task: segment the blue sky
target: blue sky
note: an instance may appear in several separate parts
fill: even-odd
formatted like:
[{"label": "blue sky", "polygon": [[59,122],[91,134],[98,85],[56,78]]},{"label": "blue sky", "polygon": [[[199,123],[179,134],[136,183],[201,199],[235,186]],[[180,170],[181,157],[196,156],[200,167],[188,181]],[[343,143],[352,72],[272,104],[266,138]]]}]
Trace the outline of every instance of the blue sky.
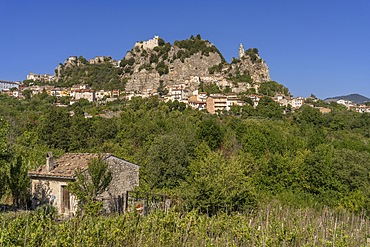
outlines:
[{"label": "blue sky", "polygon": [[320,98],[355,93],[370,97],[370,0],[312,0],[308,1],[284,0],[272,0],[218,1],[214,0],[156,1],[71,0],[57,1],[0,0],[0,80],[23,81],[29,72],[40,73],[53,73],[56,66],[71,55],[81,55],[88,59],[100,55],[111,56],[116,59],[121,59],[133,46],[136,41],[146,40],[158,35],[168,42],[185,39],[191,35],[201,34],[202,38],[210,40],[221,52],[228,61],[237,56],[239,43],[243,43],[245,49],[256,46],[269,67],[272,79],[288,87],[294,96],[308,96],[312,93]]}]

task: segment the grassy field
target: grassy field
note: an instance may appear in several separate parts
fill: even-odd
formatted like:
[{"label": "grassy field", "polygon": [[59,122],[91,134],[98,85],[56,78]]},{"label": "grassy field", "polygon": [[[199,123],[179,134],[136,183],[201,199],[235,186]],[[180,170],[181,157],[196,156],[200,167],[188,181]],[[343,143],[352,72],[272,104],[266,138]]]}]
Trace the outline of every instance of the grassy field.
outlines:
[{"label": "grassy field", "polygon": [[37,212],[16,212],[0,213],[0,247],[5,246],[370,246],[370,229],[369,220],[365,217],[344,212],[338,212],[325,208],[319,211],[311,209],[296,209],[276,204],[267,204],[256,211],[247,213],[221,214],[213,216],[201,215],[194,211],[183,213],[172,211],[166,213],[160,211],[151,213],[147,216],[142,216],[132,212],[120,215],[78,218],[73,218],[65,220],[55,219],[41,210]]}]

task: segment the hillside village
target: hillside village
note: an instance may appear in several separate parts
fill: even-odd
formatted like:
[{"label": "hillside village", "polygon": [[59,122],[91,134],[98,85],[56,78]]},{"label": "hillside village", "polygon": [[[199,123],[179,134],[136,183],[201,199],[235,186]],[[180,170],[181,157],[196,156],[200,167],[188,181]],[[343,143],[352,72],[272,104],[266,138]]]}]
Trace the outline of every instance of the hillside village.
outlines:
[{"label": "hillside village", "polygon": [[[285,87],[271,80],[268,67],[265,61],[260,57],[256,48],[245,50],[241,43],[238,52],[238,58],[233,58],[229,65],[214,45],[198,36],[191,36],[189,40],[175,41],[173,46],[157,36],[147,41],[136,42],[132,50],[128,51],[125,57],[119,61],[115,60],[108,56],[98,56],[88,60],[82,57],[72,56],[68,57],[64,63],[57,66],[54,75],[29,73],[23,83],[8,82],[4,81],[0,83],[1,93],[18,98],[30,97],[44,92],[51,96],[56,96],[58,106],[67,106],[60,102],[60,98],[66,98],[68,103],[72,104],[81,99],[85,99],[91,102],[104,103],[120,99],[130,100],[134,97],[146,98],[152,96],[157,96],[165,102],[177,100],[192,108],[202,110],[204,109],[213,114],[219,111],[228,111],[234,106],[244,106],[247,98],[255,108],[262,97],[269,96],[280,105],[294,111],[303,105],[307,99],[300,97],[293,97]],[[348,101],[338,100],[337,103],[344,105],[350,110],[358,112],[370,112],[370,107],[362,104],[358,105]],[[260,88],[263,83],[275,83],[279,88],[275,87],[273,92],[261,92]],[[325,113],[330,112],[330,109],[321,107],[320,112]],[[97,78],[96,73],[105,74],[104,78]],[[92,71],[105,65],[104,70]],[[110,83],[109,89],[105,86]],[[313,101],[309,97],[309,102]]]},{"label": "hillside village", "polygon": [[[89,60],[79,56],[72,56],[57,66],[53,75],[30,73],[23,82],[0,81],[0,212],[0,219],[3,223],[4,234],[0,241],[7,246],[25,245],[28,240],[34,245],[85,243],[96,246],[107,245],[129,246],[143,245],[150,246],[155,242],[170,246],[195,246],[221,243],[219,236],[227,235],[221,245],[261,246],[265,243],[275,246],[290,245],[300,246],[311,243],[327,245],[362,246],[367,241],[370,210],[370,112],[370,98],[343,96],[322,100],[313,95],[306,98],[292,96],[286,87],[271,79],[266,62],[260,57],[256,48],[245,49],[240,44],[237,58],[228,63],[214,46],[197,36],[184,41],[176,41],[172,45],[157,37],[148,41],[137,42],[122,60],[99,56]],[[166,235],[174,238],[170,242],[162,237],[157,241],[142,242],[164,232],[166,228],[176,229]],[[195,233],[199,233],[199,242],[184,243]],[[208,232],[216,242],[205,242]],[[262,243],[260,233],[270,240]],[[127,236],[137,236],[129,243]],[[82,239],[72,237],[81,232]],[[105,241],[103,236],[108,236],[111,240]],[[229,241],[241,238],[237,243]],[[294,240],[306,239],[305,243]],[[198,228],[201,221],[203,229]]]},{"label": "hillside village", "polygon": [[[102,104],[121,99],[131,100],[134,97],[147,97],[159,95],[158,93],[139,95],[127,95],[125,92],[118,89],[109,91],[103,90],[93,90],[87,85],[74,85],[69,88],[62,88],[49,85],[41,86],[25,86],[20,83],[0,81],[1,94],[22,99],[29,96],[45,93],[51,96],[55,96],[58,101],[63,97],[70,99],[68,104],[72,104],[81,99],[84,99],[90,102],[96,102]],[[209,113],[213,114],[219,111],[229,111],[232,106],[243,106],[247,103],[241,99],[238,94],[234,93],[220,94],[213,94],[207,95],[207,93],[196,90],[190,95],[183,89],[183,85],[167,86],[164,88],[168,93],[160,98],[166,102],[176,100],[185,104],[189,107],[200,110],[207,110]],[[286,107],[291,106],[292,110],[298,109],[308,101],[317,100],[310,97],[307,98],[286,96],[281,94],[278,94],[271,98],[280,105]],[[363,104],[357,104],[350,101],[341,99],[334,102],[345,106],[349,110],[361,113],[370,113],[370,106]],[[253,102],[253,108],[258,107],[258,102],[264,96],[256,94],[248,94],[243,97],[248,98]],[[323,113],[327,113],[331,111],[328,107],[316,107]],[[54,105],[64,107],[68,106],[57,101]],[[311,104],[306,104],[312,106]]]},{"label": "hillside village", "polygon": [[[138,96],[136,95],[126,95],[124,91],[116,90],[107,91],[103,90],[93,90],[87,85],[74,85],[69,88],[60,88],[52,86],[25,86],[21,84],[12,84],[12,89],[3,89],[1,93],[10,96],[21,99],[26,97],[25,95],[33,96],[38,94],[45,93],[50,96],[55,96],[57,100],[63,97],[69,98],[69,104],[72,104],[81,99],[84,99],[90,102],[96,102],[102,104],[120,99],[130,100],[134,97],[146,97],[159,95],[156,93]],[[184,90],[182,85],[178,85],[174,86],[166,86],[165,89],[168,93],[160,98],[165,102],[172,101],[176,101],[181,102],[194,109],[202,110],[206,110],[213,115],[219,111],[229,111],[232,106],[243,106],[247,103],[242,100],[236,93],[218,94],[213,94],[207,95],[207,93],[196,90],[190,95]],[[271,99],[285,107],[290,105],[293,110],[301,107],[304,103],[305,99],[301,97],[294,98],[289,96],[277,95]],[[249,98],[253,103],[253,107],[257,107],[259,101],[263,96],[255,94],[244,95],[245,98]],[[67,105],[61,104],[57,101],[55,104],[61,107],[66,107]],[[321,109],[323,113],[331,109]]]}]

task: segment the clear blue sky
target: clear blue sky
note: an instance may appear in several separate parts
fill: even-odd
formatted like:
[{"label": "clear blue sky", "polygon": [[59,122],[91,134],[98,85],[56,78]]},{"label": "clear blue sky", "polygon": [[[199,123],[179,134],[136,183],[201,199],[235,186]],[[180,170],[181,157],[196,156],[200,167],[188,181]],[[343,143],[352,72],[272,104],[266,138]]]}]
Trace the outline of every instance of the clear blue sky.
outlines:
[{"label": "clear blue sky", "polygon": [[202,38],[210,40],[222,53],[228,61],[237,56],[239,43],[243,43],[245,48],[256,47],[269,66],[272,79],[285,85],[296,96],[308,96],[312,93],[320,98],[355,93],[370,97],[370,0],[311,0],[307,1],[287,0],[237,0],[219,1],[215,0],[159,1],[68,0],[59,1],[49,0],[42,1],[36,0],[0,0],[0,80],[23,81],[29,72],[40,73],[53,73],[56,66],[70,55],[81,55],[88,59],[100,55],[111,56],[116,59],[121,59],[133,46],[136,41],[147,40],[157,34],[168,42],[189,38],[192,35],[201,34]]}]

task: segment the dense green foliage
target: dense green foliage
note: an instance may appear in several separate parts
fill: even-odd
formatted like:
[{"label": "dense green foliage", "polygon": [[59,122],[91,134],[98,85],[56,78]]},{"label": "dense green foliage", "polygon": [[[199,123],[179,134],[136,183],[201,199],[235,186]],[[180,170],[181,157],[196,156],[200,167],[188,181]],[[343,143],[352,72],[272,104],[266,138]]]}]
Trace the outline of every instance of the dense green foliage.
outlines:
[{"label": "dense green foliage", "polygon": [[289,93],[288,89],[281,84],[278,83],[274,81],[269,81],[261,83],[259,90],[259,92],[260,94],[272,97],[275,96],[276,93],[279,93],[285,95],[289,95]]},{"label": "dense green foliage", "polygon": [[9,136],[9,126],[7,122],[1,117],[0,118],[0,200],[6,191],[6,181],[7,175],[6,177],[7,171],[7,164],[9,161],[9,157],[8,150],[9,146],[8,142]]},{"label": "dense green foliage", "polygon": [[168,74],[169,71],[168,66],[169,65],[167,65],[162,61],[158,63],[156,67],[156,69],[159,74],[159,75]]},{"label": "dense green foliage", "polygon": [[[345,208],[352,211],[368,213],[370,197],[370,115],[351,112],[331,104],[324,105],[332,109],[331,113],[323,115],[315,108],[305,106],[294,113],[283,114],[284,109],[268,97],[261,98],[258,107],[254,108],[249,104],[242,107],[234,107],[231,111],[222,113],[218,116],[211,116],[205,112],[193,110],[176,101],[165,103],[154,97],[146,99],[134,98],[130,101],[118,101],[98,106],[82,100],[66,108],[58,108],[53,105],[55,98],[44,95],[39,95],[27,100],[19,100],[0,95],[0,108],[2,123],[0,130],[1,143],[0,150],[2,176],[9,173],[10,169],[17,171],[34,168],[44,163],[44,156],[49,149],[57,156],[65,152],[109,152],[140,165],[140,190],[172,194],[181,197],[193,207],[212,214],[222,211],[232,211],[258,207],[261,198],[272,196],[286,202],[302,206],[328,205],[334,208]],[[17,157],[22,157],[21,168],[12,168]],[[11,194],[11,183],[7,182],[2,193]],[[92,114],[94,118],[88,119],[84,118],[84,113]]]},{"label": "dense green foliage", "polygon": [[[65,152],[109,152],[140,165],[140,190],[174,195],[182,199],[182,208],[168,213],[156,212],[144,217],[130,213],[120,216],[78,218],[57,222],[40,209],[34,213],[23,215],[0,214],[1,235],[0,240],[1,245],[45,246],[50,244],[68,246],[82,244],[86,246],[107,245],[111,246],[130,245],[150,246],[154,241],[160,245],[207,245],[223,246],[227,243],[238,246],[283,246],[301,246],[314,243],[318,245],[353,246],[365,245],[369,221],[354,215],[365,214],[368,218],[370,207],[370,114],[362,114],[344,110],[336,104],[327,104],[321,100],[314,103],[332,109],[332,113],[322,114],[315,108],[304,106],[294,113],[283,114],[283,109],[268,97],[263,97],[255,109],[250,104],[213,116],[201,111],[195,111],[176,101],[165,103],[154,97],[146,99],[134,98],[130,101],[118,101],[98,106],[82,100],[66,108],[58,108],[52,105],[56,98],[41,94],[25,100],[20,100],[0,95],[0,187],[3,200],[11,197],[15,206],[22,206],[28,199],[25,172],[44,163],[44,156],[48,150],[58,156]],[[97,212],[95,203],[86,207],[92,212]],[[90,119],[84,118],[84,113],[95,115]],[[271,201],[280,201],[277,205],[271,206]],[[344,213],[343,209],[353,214]]]},{"label": "dense green foliage", "polygon": [[256,48],[250,48],[245,51],[245,54],[250,57],[250,59],[252,62],[253,63],[260,63],[262,60],[259,58],[258,53],[258,49]]},{"label": "dense green foliage", "polygon": [[[172,47],[170,43],[160,42],[161,39],[159,39],[158,44],[160,45],[153,48],[154,51],[157,52],[157,57],[161,57],[163,61],[167,59],[168,58],[168,54]],[[151,57],[152,62],[156,62],[156,60],[155,56],[153,57]]]},{"label": "dense green foliage", "polygon": [[210,94],[214,94],[221,93],[221,91],[219,87],[218,87],[216,83],[208,83],[200,82],[199,86],[198,88],[199,92],[206,92],[209,97]]},{"label": "dense green foliage", "polygon": [[174,46],[178,47],[182,49],[184,49],[177,52],[176,58],[182,60],[180,61],[184,61],[184,59],[189,57],[196,53],[201,52],[201,54],[205,56],[209,56],[209,53],[217,53],[219,54],[221,58],[223,63],[225,63],[226,62],[219,50],[207,40],[202,40],[200,35],[199,34],[195,37],[192,35],[189,39],[178,41],[177,39],[174,43]]},{"label": "dense green foliage", "polygon": [[214,74],[216,72],[221,72],[223,67],[223,63],[219,63],[219,64],[213,66],[209,68],[208,69],[208,70],[210,74]]},{"label": "dense green foliage", "polygon": [[230,77],[229,76],[229,80],[233,81],[234,83],[241,82],[246,82],[252,84],[253,82],[253,81],[249,74],[245,73],[240,74],[240,72],[236,71],[238,72],[234,75]]},{"label": "dense green foliage", "polygon": [[[121,69],[112,65],[109,61],[98,64],[85,64],[78,66],[63,66],[61,70],[61,74],[60,78],[56,84],[58,86],[69,87],[75,84],[87,84],[93,88],[97,90],[104,89],[108,90],[119,89],[124,89],[126,83],[119,77],[122,73]],[[132,65],[134,61],[129,60],[127,61],[123,60],[121,63],[122,68],[125,63]]]}]

